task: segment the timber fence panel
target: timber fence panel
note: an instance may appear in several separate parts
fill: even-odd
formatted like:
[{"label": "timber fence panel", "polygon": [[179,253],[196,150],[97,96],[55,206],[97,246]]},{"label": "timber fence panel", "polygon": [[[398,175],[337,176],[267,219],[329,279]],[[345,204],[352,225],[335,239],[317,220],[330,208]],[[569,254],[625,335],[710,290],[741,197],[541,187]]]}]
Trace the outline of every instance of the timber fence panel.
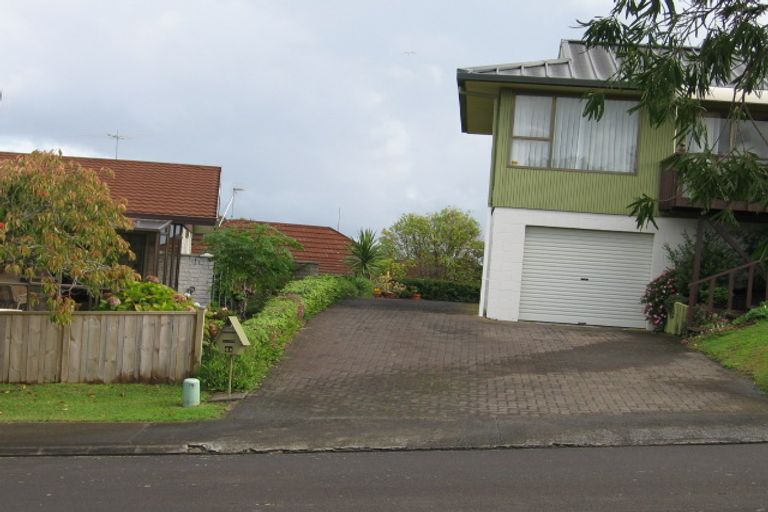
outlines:
[{"label": "timber fence panel", "polygon": [[60,362],[62,358],[62,342],[64,335],[65,329],[58,328],[50,322],[43,322],[44,334],[44,353],[42,378],[41,382],[48,383],[60,382],[61,376],[61,366]]},{"label": "timber fence panel", "polygon": [[9,382],[25,382],[26,376],[24,372],[26,368],[26,352],[24,342],[24,337],[22,331],[24,326],[22,317],[11,317],[11,327],[9,337],[10,351],[9,364],[10,362],[9,373]]},{"label": "timber fence panel", "polygon": [[10,335],[11,321],[9,317],[5,316],[0,316],[0,382],[9,382],[9,374],[8,376],[10,365]]},{"label": "timber fence panel", "polygon": [[71,324],[63,326],[52,323],[47,312],[15,312],[0,312],[0,383],[91,382],[178,382],[191,375],[198,369],[203,335],[201,325],[204,311],[192,312],[75,312]]},{"label": "timber fence panel", "polygon": [[25,325],[26,329],[25,343],[27,347],[26,367],[25,378],[27,382],[34,383],[42,382],[40,371],[42,370],[40,349],[42,330],[42,323],[40,317],[35,316],[29,319],[29,322]]}]

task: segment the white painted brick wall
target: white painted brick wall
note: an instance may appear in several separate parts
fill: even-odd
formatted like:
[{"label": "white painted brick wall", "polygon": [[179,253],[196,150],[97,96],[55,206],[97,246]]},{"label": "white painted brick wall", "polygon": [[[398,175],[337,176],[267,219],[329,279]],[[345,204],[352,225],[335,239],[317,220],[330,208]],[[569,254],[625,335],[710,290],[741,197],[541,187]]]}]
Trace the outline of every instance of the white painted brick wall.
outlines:
[{"label": "white painted brick wall", "polygon": [[178,290],[183,293],[192,285],[195,289],[192,298],[202,306],[206,306],[210,303],[210,299],[213,282],[213,261],[210,257],[186,255],[180,255]]}]

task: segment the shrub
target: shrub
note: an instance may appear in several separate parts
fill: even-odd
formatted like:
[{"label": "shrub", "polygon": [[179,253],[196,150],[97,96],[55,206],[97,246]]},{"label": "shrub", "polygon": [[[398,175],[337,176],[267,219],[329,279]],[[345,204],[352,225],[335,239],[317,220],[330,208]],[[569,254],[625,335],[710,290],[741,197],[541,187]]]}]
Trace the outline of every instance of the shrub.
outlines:
[{"label": "shrub", "polygon": [[[738,265],[741,261],[735,251],[717,234],[706,230],[704,236],[700,275],[702,277],[713,275]],[[685,233],[681,244],[674,248],[666,244],[665,249],[671,265],[672,273],[675,278],[679,292],[686,297],[689,295],[689,284],[693,279],[693,265],[696,240]]]},{"label": "shrub", "polygon": [[749,310],[743,315],[735,319],[732,323],[734,325],[739,325],[752,323],[756,322],[760,320],[768,319],[768,301],[767,301],[760,304],[759,306]]},{"label": "shrub", "polygon": [[214,255],[215,295],[220,304],[236,310],[243,316],[258,311],[270,297],[290,280],[294,269],[294,259],[290,249],[303,249],[298,242],[267,225],[232,220],[229,225],[205,236],[204,241],[209,245],[209,249]]},{"label": "shrub", "polygon": [[[301,328],[306,320],[343,298],[371,294],[372,284],[367,279],[329,276],[317,276],[289,282],[281,291],[279,295],[268,300],[261,312],[243,323],[243,328],[251,344],[242,355],[234,358],[233,383],[233,390],[249,390],[255,388],[267,374],[271,366],[280,360],[287,344]],[[210,341],[204,347],[203,361],[199,377],[206,388],[212,390],[222,390],[227,388],[229,367],[229,356],[219,352]],[[218,313],[219,317],[223,317],[227,313]],[[218,317],[214,317],[211,321],[220,321]]]},{"label": "shrub", "polygon": [[106,294],[99,304],[97,310],[128,311],[182,311],[195,309],[193,301],[188,297],[162,284],[148,280],[143,282],[136,281],[130,282],[119,292]]},{"label": "shrub", "polygon": [[304,314],[308,319],[340,299],[361,294],[352,278],[337,277],[325,275],[325,276],[308,277],[301,280],[292,281],[285,286],[281,293],[285,296],[300,296],[304,309]]},{"label": "shrub", "polygon": [[409,287],[415,287],[425,300],[434,300],[454,302],[478,303],[480,298],[480,283],[474,282],[457,282],[431,279],[411,278],[404,278],[400,281]]},{"label": "shrub", "polygon": [[644,312],[647,320],[658,330],[663,329],[669,314],[670,307],[669,303],[669,299],[677,294],[678,290],[677,280],[674,271],[667,270],[647,285],[645,293],[641,299],[641,303],[645,304]]},{"label": "shrub", "polygon": [[125,207],[112,199],[108,187],[101,178],[109,176],[109,171],[103,170],[98,173],[81,167],[76,161],[62,158],[60,154],[36,151],[30,154],[7,160],[0,165],[0,271],[40,282],[53,321],[59,324],[69,324],[76,305],[73,295],[67,291],[67,283],[83,286],[90,297],[98,297],[103,288],[120,288],[135,277],[133,270],[119,263],[121,258],[130,256],[129,244],[117,233],[116,229],[131,229],[133,223],[123,214]]},{"label": "shrub", "polygon": [[[232,386],[234,390],[246,391],[255,388],[267,374],[270,367],[280,358],[287,343],[300,328],[302,323],[299,313],[299,302],[283,297],[276,297],[269,300],[261,312],[242,324],[251,345],[242,355],[234,358]],[[210,390],[227,390],[230,357],[217,350],[212,342],[205,345],[199,377],[204,387]]]}]

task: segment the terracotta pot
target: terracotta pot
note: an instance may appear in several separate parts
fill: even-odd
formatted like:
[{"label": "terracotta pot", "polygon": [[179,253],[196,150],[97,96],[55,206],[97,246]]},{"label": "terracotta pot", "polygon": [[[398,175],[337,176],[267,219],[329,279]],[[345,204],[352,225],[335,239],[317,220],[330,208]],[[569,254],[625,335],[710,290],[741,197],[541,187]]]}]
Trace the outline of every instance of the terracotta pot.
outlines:
[{"label": "terracotta pot", "polygon": [[420,300],[422,299],[422,295],[419,293],[414,293],[411,297],[412,300]]}]

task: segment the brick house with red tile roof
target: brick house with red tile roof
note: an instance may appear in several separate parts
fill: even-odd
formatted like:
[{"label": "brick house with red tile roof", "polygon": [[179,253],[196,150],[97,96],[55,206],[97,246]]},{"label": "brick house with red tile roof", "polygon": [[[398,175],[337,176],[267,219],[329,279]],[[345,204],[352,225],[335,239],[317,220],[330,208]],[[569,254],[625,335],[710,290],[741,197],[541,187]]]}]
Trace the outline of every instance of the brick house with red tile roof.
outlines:
[{"label": "brick house with red tile roof", "polygon": [[[303,250],[291,250],[298,267],[299,274],[317,274],[350,275],[351,270],[346,262],[352,240],[335,229],[323,226],[257,221],[242,219],[233,219],[225,222],[224,226],[238,227],[256,224],[268,225],[276,229],[285,235],[295,239],[303,246]],[[206,253],[207,246],[202,242],[203,234],[194,234],[192,244],[192,254]]]},{"label": "brick house with red tile roof", "polygon": [[[135,230],[122,233],[136,256],[134,261],[126,262],[142,275],[156,275],[166,284],[176,289],[180,288],[181,255],[190,251],[191,234],[195,226],[213,226],[217,222],[221,168],[214,166],[108,159],[64,156],[65,160],[77,162],[84,168],[98,172],[104,169],[112,170],[113,176],[102,176],[103,181],[107,184],[114,199],[125,202],[126,215],[135,221]],[[18,158],[23,153],[0,152],[0,161]]]}]

